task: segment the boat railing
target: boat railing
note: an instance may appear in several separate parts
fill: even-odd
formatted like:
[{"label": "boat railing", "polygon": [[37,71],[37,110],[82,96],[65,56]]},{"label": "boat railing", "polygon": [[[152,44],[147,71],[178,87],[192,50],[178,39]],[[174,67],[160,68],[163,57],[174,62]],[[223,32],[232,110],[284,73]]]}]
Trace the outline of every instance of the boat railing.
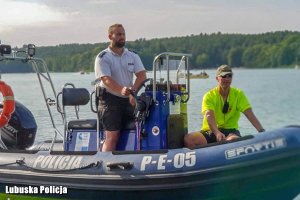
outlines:
[{"label": "boat railing", "polygon": [[[167,60],[166,61],[167,79],[166,77],[167,91],[167,99],[169,102],[171,93],[170,92],[170,87],[171,83],[170,78],[170,58],[177,58],[177,60],[181,59],[176,72],[176,81],[178,84],[179,80],[179,73],[181,66],[184,66],[185,72],[186,70],[188,75],[189,73],[189,58],[192,57],[192,54],[179,53],[167,52],[163,52],[158,55],[154,58],[153,65],[153,92],[153,99],[155,103],[156,101],[156,88],[157,70],[162,68],[163,63],[163,59]],[[185,90],[186,96],[186,102],[189,98],[190,94],[190,83],[189,76],[185,76],[186,78],[186,92]]]},{"label": "boat railing", "polygon": [[[35,55],[35,45],[31,44],[27,44],[27,49],[26,51],[22,50],[20,51],[12,50],[10,46],[8,45],[1,45],[1,48],[0,61],[5,60],[19,60],[25,63],[27,62],[32,65],[33,68],[38,78],[39,84],[41,88],[42,92],[50,118],[54,131],[54,136],[52,142],[51,147],[48,151],[52,151],[52,149],[56,140],[57,136],[58,135],[59,135],[63,138],[65,137],[64,136],[57,128],[55,124],[52,112],[50,106],[56,105],[56,93],[53,82],[49,73],[49,71],[46,63],[43,59],[34,57]],[[44,81],[48,82],[50,85],[52,91],[52,95],[54,95],[54,98],[47,94],[45,88]],[[2,50],[4,47],[6,51],[2,52]]]}]

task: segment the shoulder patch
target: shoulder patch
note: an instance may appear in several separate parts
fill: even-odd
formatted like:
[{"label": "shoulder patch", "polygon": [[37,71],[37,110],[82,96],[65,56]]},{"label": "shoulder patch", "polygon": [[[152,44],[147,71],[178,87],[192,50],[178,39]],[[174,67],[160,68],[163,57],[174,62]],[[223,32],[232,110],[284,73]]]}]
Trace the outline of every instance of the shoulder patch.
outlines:
[{"label": "shoulder patch", "polygon": [[128,51],[132,52],[136,54],[137,54],[137,52],[131,49],[128,49]]},{"label": "shoulder patch", "polygon": [[101,58],[108,52],[104,51],[100,53],[99,56]]}]

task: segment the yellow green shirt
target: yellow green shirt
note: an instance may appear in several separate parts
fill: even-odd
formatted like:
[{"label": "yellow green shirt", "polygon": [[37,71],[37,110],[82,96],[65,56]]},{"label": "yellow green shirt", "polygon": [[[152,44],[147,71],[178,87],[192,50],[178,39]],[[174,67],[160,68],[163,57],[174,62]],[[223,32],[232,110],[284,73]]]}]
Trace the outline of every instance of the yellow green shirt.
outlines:
[{"label": "yellow green shirt", "polygon": [[230,88],[229,95],[227,99],[227,100],[229,104],[229,109],[227,113],[225,115],[222,111],[224,105],[224,101],[222,97],[219,92],[218,87],[216,87],[204,94],[202,105],[202,114],[204,115],[202,129],[203,131],[207,131],[210,130],[207,120],[205,116],[205,111],[210,110],[214,111],[215,118],[218,128],[231,129],[238,129],[238,121],[240,117],[240,113],[243,112],[249,108],[251,108],[251,106],[248,100],[243,91],[237,88],[231,87]]}]

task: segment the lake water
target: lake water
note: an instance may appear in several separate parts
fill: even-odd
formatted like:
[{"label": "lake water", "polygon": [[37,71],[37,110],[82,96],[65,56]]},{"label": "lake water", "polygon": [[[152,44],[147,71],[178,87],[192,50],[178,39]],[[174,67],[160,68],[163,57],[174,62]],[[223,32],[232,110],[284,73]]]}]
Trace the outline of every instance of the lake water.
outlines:
[{"label": "lake water", "polygon": [[[300,70],[290,69],[257,69],[253,70],[247,69],[234,69],[234,76],[232,85],[241,89],[245,92],[252,106],[254,112],[263,125],[266,130],[269,130],[289,125],[300,124]],[[38,134],[36,140],[39,141],[46,139],[52,139],[53,135],[52,125],[50,121],[40,87],[37,78],[36,74],[2,74],[2,80],[11,86],[15,94],[15,99],[25,105],[34,115],[38,125]],[[195,131],[200,129],[202,122],[201,107],[201,103],[203,95],[206,91],[216,86],[215,74],[215,70],[207,70],[206,72],[211,76],[207,79],[191,79],[191,96],[188,104],[189,132]],[[61,91],[62,86],[67,82],[74,83],[76,87],[85,87],[91,91],[95,88],[90,84],[94,79],[94,73],[82,75],[78,73],[52,73],[52,78],[57,93]],[[239,124],[242,135],[255,134],[256,130],[242,114]],[[80,112],[82,117],[96,118],[96,114],[90,112],[90,105],[81,108]],[[55,114],[57,126],[63,125],[60,115]],[[53,107],[54,113],[57,107]],[[46,88],[47,92],[50,89]],[[197,73],[195,70],[193,73]]]}]

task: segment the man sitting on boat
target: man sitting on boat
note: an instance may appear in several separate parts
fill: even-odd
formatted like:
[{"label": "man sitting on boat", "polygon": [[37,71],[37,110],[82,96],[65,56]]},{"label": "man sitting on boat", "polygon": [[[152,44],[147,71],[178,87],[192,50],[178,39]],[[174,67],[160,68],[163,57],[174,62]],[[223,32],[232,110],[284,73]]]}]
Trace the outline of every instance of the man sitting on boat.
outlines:
[{"label": "man sitting on boat", "polygon": [[[114,24],[108,28],[108,36],[110,40],[110,44],[109,47],[98,54],[95,61],[95,75],[98,80],[101,80],[100,86],[103,88],[101,97],[99,101],[99,114],[105,133],[105,140],[101,151],[110,151],[115,150],[119,137],[120,131],[124,125],[133,119],[135,100],[132,92],[141,85],[141,84],[146,78],[146,71],[139,56],[135,53],[124,48],[125,42],[125,30],[121,24]],[[133,73],[137,77],[133,85]]]},{"label": "man sitting on boat", "polygon": [[204,115],[202,128],[200,132],[196,132],[192,133],[186,135],[184,141],[186,146],[191,148],[199,145],[203,145],[209,143],[217,142],[225,140],[230,140],[235,139],[241,137],[240,133],[238,129],[238,121],[240,117],[240,113],[242,112],[257,130],[259,132],[263,132],[264,130],[261,124],[253,112],[250,104],[246,96],[243,91],[237,88],[231,87],[232,80],[233,74],[232,69],[227,65],[222,65],[217,69],[216,78],[218,85],[206,93],[203,98],[202,107],[202,114]]}]

